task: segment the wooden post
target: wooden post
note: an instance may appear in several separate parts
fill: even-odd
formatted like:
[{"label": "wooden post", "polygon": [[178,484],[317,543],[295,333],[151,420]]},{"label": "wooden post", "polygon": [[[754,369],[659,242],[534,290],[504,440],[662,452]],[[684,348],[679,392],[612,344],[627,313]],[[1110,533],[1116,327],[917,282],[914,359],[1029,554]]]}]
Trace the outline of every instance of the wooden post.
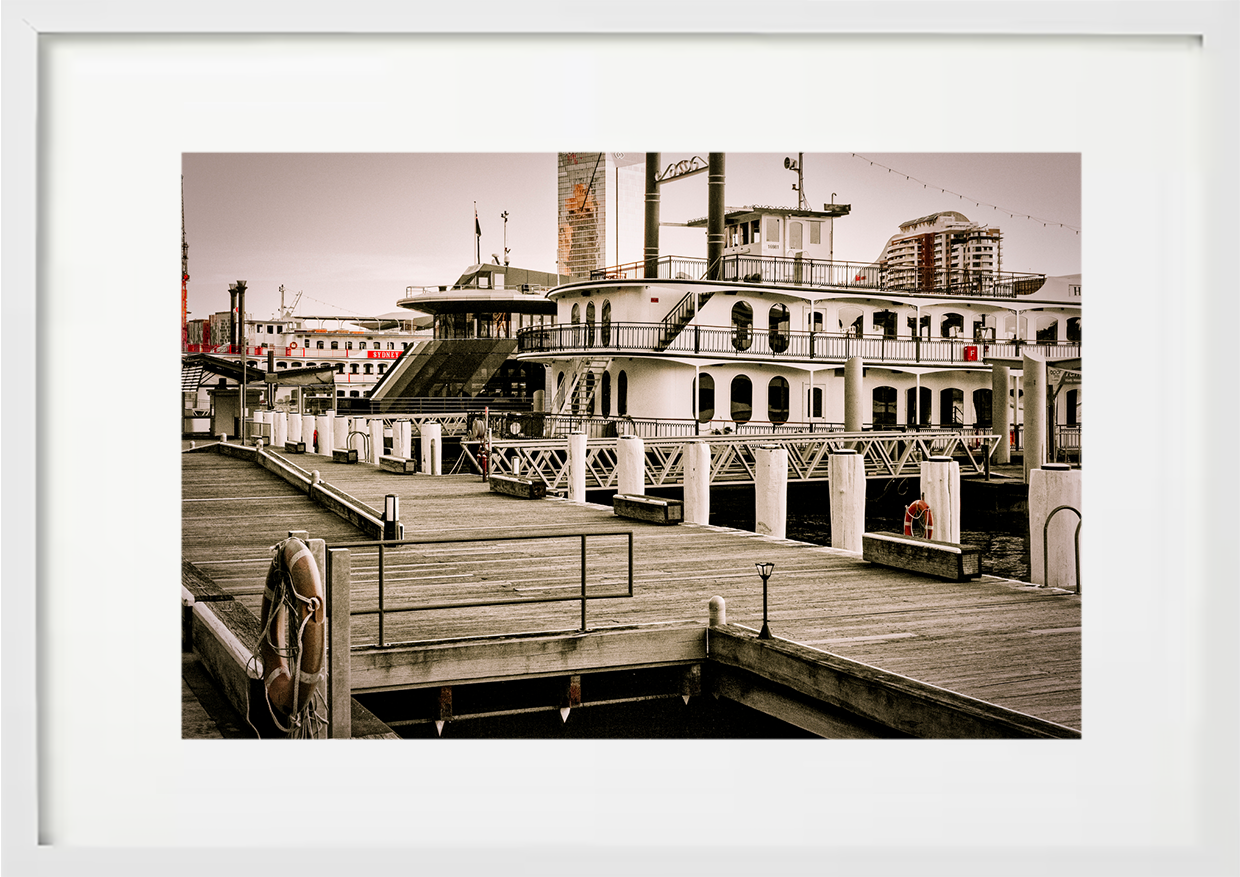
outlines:
[{"label": "wooden post", "polygon": [[645,465],[644,440],[637,436],[622,436],[617,441],[617,481],[618,493],[626,495],[644,495]]},{"label": "wooden post", "polygon": [[420,448],[421,446],[422,473],[432,475],[442,475],[442,425],[437,422],[426,422],[421,425]]},{"label": "wooden post", "polygon": [[286,436],[286,441],[299,442],[303,442],[302,435],[303,417],[298,414],[290,414],[287,421]]},{"label": "wooden post", "polygon": [[[1076,528],[1081,519],[1081,469],[1074,470],[1065,464],[1048,464],[1030,473],[1028,501],[1029,505],[1030,547],[1030,579],[1033,584],[1074,590],[1080,587],[1077,579]],[[1046,522],[1052,511],[1061,506],[1067,506],[1077,512],[1064,510],[1054,514],[1048,529]]]},{"label": "wooden post", "polygon": [[348,549],[329,549],[327,553],[327,575],[326,580],[327,598],[329,652],[328,697],[329,735],[332,739],[347,739],[351,737],[351,674],[350,581],[350,559]]},{"label": "wooden post", "polygon": [[371,464],[378,465],[380,456],[383,456],[384,446],[384,428],[382,418],[375,417],[370,422],[370,457],[369,461]]},{"label": "wooden post", "polygon": [[842,450],[831,453],[828,462],[831,547],[861,553],[863,536],[865,531],[866,479],[863,456],[853,450]]},{"label": "wooden post", "polygon": [[586,472],[586,435],[583,431],[569,435],[568,439],[569,451],[569,474],[568,499],[573,502],[582,503],[586,502],[585,478]]},{"label": "wooden post", "polygon": [[845,367],[845,422],[844,427],[846,432],[858,432],[863,429],[864,393],[863,377],[864,373],[862,357],[854,356],[846,360]]},{"label": "wooden post", "polygon": [[684,507],[685,521],[700,524],[709,524],[710,510],[710,481],[711,451],[708,443],[700,441],[686,443],[685,450],[684,473]]},{"label": "wooden post", "polygon": [[769,535],[777,539],[785,539],[787,511],[787,489],[788,453],[786,448],[772,445],[763,445],[754,449],[755,459],[755,531],[760,534]]},{"label": "wooden post", "polygon": [[931,511],[933,528],[933,541],[960,543],[960,474],[959,465],[952,457],[929,457],[920,463],[920,492]]},{"label": "wooden post", "polygon": [[1001,437],[993,456],[994,463],[1006,465],[1010,463],[1010,434],[1012,426],[1010,394],[1010,372],[1007,366],[996,365],[992,367],[992,400],[991,405],[993,430]]}]

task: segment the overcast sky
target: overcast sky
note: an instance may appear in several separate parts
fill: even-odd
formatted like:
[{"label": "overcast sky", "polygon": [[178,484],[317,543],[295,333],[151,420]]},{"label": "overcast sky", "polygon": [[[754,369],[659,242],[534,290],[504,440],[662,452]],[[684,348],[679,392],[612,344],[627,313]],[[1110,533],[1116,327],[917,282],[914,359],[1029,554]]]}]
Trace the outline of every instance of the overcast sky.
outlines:
[{"label": "overcast sky", "polygon": [[[247,311],[260,319],[272,315],[280,303],[279,286],[284,285],[288,304],[301,292],[297,313],[375,315],[394,311],[407,286],[450,284],[474,261],[473,211],[477,202],[483,262],[504,251],[506,210],[510,264],[536,270],[555,271],[557,170],[555,153],[261,154],[197,153],[184,155],[184,206],[189,255],[189,318],[198,319],[229,308],[228,284],[247,281]],[[811,210],[831,201],[851,205],[851,213],[835,223],[835,257],[841,261],[872,262],[902,222],[947,209],[1003,229],[1003,269],[1059,275],[1081,271],[1081,162],[1077,153],[1012,154],[806,153],[803,158],[804,190]],[[757,204],[796,207],[796,174],[783,166],[790,153],[727,153],[725,199],[729,208]],[[661,187],[661,221],[673,224],[707,214],[707,176],[699,175]],[[662,228],[660,246],[663,255],[705,256],[705,229]],[[696,153],[662,153],[663,167]],[[622,227],[619,234],[640,241],[643,229]]]}]

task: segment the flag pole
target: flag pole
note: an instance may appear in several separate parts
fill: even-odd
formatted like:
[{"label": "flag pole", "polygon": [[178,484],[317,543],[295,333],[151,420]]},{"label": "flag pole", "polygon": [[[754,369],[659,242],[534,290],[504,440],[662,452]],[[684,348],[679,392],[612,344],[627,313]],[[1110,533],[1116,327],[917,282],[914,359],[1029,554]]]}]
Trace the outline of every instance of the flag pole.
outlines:
[{"label": "flag pole", "polygon": [[480,239],[481,233],[477,210],[476,200],[474,201],[475,215],[475,265],[481,265],[480,252]]}]

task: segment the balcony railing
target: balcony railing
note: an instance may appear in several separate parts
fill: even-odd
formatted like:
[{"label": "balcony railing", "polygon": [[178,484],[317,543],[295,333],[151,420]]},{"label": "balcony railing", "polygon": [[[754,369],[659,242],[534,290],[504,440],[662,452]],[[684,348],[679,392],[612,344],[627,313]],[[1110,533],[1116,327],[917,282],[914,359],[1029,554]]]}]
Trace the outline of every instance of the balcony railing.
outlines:
[{"label": "balcony railing", "polygon": [[[1045,283],[1045,275],[966,268],[924,268],[917,266],[888,267],[880,264],[734,254],[722,256],[722,280],[736,282],[906,293],[910,294],[1011,299],[1036,292]],[[707,263],[705,259],[666,255],[657,261],[657,279],[707,279]],[[639,261],[592,271],[590,280],[641,280],[645,274],[645,261]]]},{"label": "balcony railing", "polygon": [[1054,359],[1080,356],[1080,341],[976,341],[963,338],[941,339],[794,331],[775,332],[739,327],[686,326],[673,341],[667,344],[662,323],[610,323],[591,326],[582,323],[527,328],[518,333],[518,352],[600,356],[649,353],[695,355],[742,360],[799,361],[841,363],[856,355],[872,363],[920,363],[934,365],[978,363],[986,357],[1019,358],[1024,351]]}]

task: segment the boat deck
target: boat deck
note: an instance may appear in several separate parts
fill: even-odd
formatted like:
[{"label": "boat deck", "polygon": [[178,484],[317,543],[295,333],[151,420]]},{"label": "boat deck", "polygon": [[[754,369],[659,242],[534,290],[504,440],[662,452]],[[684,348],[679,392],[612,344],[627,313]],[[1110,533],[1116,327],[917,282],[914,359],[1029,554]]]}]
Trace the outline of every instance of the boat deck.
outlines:
[{"label": "boat deck", "polygon": [[[478,476],[401,476],[364,464],[339,464],[317,455],[294,455],[291,460],[378,511],[388,493],[398,495],[406,539],[521,536],[548,533],[633,532],[633,598],[590,601],[589,628],[707,620],[710,597],[724,597],[729,622],[758,629],[762,623],[762,586],[753,564],[762,560],[776,564],[769,585],[769,622],[773,635],[1074,728],[1081,727],[1081,604],[1079,595],[992,577],[956,583],[874,566],[852,553],[725,528],[687,524],[665,527],[618,519],[607,506],[554,499],[525,500],[493,494]],[[211,453],[183,455],[183,555],[257,614],[270,547],[297,528],[333,544],[364,541],[348,523],[316,505],[272,473],[250,463]],[[388,558],[388,602],[456,602],[580,592],[580,540],[416,545]],[[572,629],[580,625],[580,603],[566,602],[406,613],[386,617],[385,643]],[[615,593],[625,588],[626,539],[592,538],[587,561],[591,593]],[[378,604],[374,548],[352,550],[354,610]],[[376,641],[375,616],[361,616],[353,624],[354,646]]]}]

